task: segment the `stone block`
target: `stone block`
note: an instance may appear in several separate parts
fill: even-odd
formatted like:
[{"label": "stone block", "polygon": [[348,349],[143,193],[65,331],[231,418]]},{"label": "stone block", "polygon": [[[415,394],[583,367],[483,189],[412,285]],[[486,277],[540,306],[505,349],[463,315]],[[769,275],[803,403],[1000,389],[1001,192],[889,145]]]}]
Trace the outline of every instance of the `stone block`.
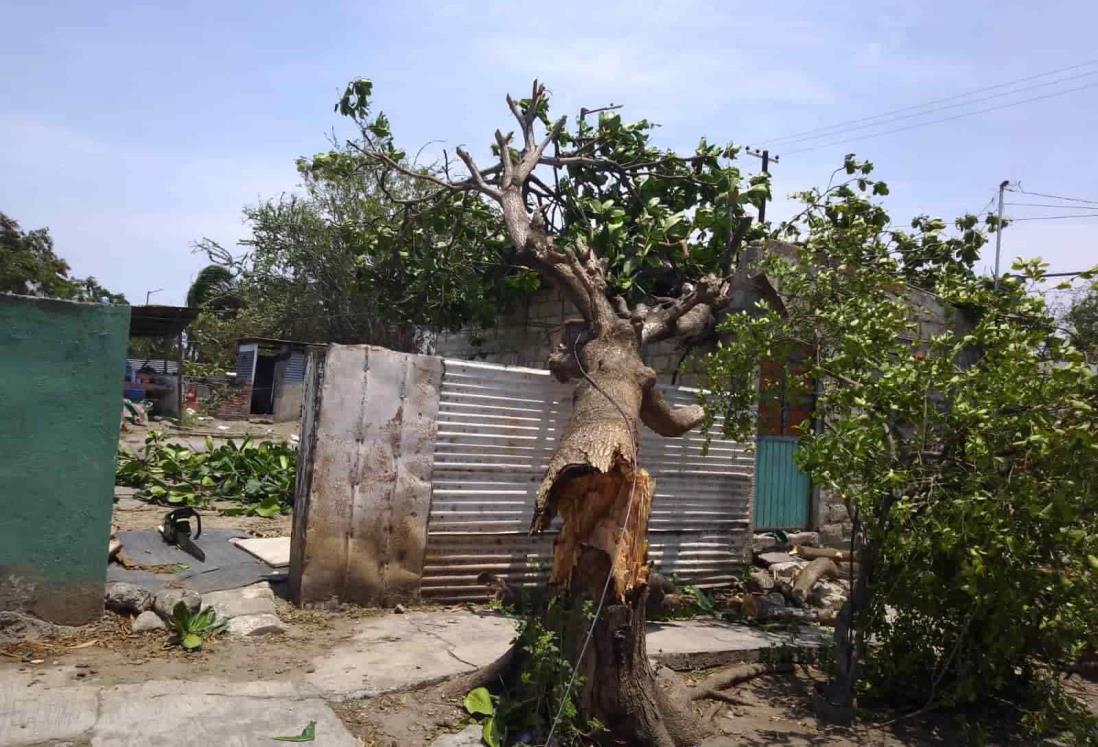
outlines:
[{"label": "stone block", "polygon": [[238,617],[250,615],[275,614],[274,596],[269,584],[265,581],[245,587],[205,593],[202,598],[202,608],[212,607],[220,618],[229,620]]},{"label": "stone block", "polygon": [[849,543],[845,539],[849,534],[843,524],[837,523],[824,525],[819,528],[820,546],[829,547],[842,548]]},{"label": "stone block", "polygon": [[239,616],[229,619],[226,631],[229,635],[244,636],[250,636],[285,633],[285,629],[280,619],[275,614],[253,614]]}]

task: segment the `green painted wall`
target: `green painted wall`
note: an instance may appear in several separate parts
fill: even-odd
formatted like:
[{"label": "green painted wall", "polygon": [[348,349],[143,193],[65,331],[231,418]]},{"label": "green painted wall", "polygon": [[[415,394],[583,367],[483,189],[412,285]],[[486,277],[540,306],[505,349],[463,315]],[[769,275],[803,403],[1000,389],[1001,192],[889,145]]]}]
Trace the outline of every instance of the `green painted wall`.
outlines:
[{"label": "green painted wall", "polygon": [[23,610],[57,623],[78,624],[97,618],[102,611],[121,403],[121,389],[128,338],[129,307],[72,303],[0,294],[0,610]]}]

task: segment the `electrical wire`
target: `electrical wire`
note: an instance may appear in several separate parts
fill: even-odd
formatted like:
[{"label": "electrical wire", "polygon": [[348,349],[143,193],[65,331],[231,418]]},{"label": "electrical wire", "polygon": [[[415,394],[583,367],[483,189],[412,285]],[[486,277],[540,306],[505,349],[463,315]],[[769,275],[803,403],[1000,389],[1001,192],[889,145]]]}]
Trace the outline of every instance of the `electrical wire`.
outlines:
[{"label": "electrical wire", "polygon": [[1065,209],[1088,210],[1094,210],[1094,207],[1085,205],[1074,206],[1070,205],[1043,203],[1003,203],[1008,206],[1035,207]]},{"label": "electrical wire", "polygon": [[808,152],[835,145],[862,140],[871,139],[922,127],[1013,107],[1028,103],[1047,99],[1092,88],[1098,87],[1098,82],[1033,97],[1014,102],[994,106],[963,113],[952,116],[914,124],[881,132],[849,138],[843,138],[830,142],[791,151],[786,151],[781,155],[786,156],[794,154]]},{"label": "electrical wire", "polygon": [[1098,205],[1098,200],[1085,199],[1074,197],[1069,197],[1043,193],[1037,192],[1031,192],[1024,190],[1020,185],[1016,188],[1007,188],[1007,191],[1022,194],[1066,201],[1083,203],[1087,204]]},{"label": "electrical wire", "polygon": [[[575,660],[569,680],[546,740],[546,746],[551,747],[553,738],[564,708],[567,697],[571,694],[580,664],[589,644],[606,599],[613,576],[614,563],[620,551],[620,544],[631,515],[636,484],[637,470],[634,462],[632,473],[632,480],[628,498],[622,533],[615,542],[614,555],[611,559],[610,567],[589,627],[579,652]],[[577,348],[579,340],[578,334],[572,345],[573,356],[582,375],[590,385],[598,391],[618,410],[626,424],[626,428],[630,428],[635,461],[639,448],[635,428],[621,406],[600,386],[592,379],[584,368],[578,356]]]},{"label": "electrical wire", "polygon": [[1029,221],[1040,220],[1052,220],[1080,218],[1098,217],[1098,213],[1088,213],[1086,214],[1074,214],[1051,216],[1025,217],[1019,218],[1012,218],[1008,216],[1005,220],[1009,222]]},{"label": "electrical wire", "polygon": [[884,112],[880,114],[839,122],[833,124],[798,132],[764,141],[765,144],[780,142],[829,130],[840,130],[845,127],[919,109],[936,104],[967,97],[975,94],[1007,87],[1032,80],[1095,65],[1098,60],[1091,60],[1082,63],[1037,74],[990,86],[978,88],[962,93],[927,101],[910,106]]},{"label": "electrical wire", "polygon": [[983,102],[1011,96],[1028,91],[1037,90],[1088,77],[1098,75],[1098,69],[1059,79],[1017,88],[1013,90],[935,107],[898,116],[884,118],[878,117],[879,121],[875,121],[854,126],[837,128],[833,131],[785,140],[777,146],[767,143],[768,147],[786,147],[799,143],[831,137],[853,131],[875,128],[882,125],[926,116],[937,112],[969,106]]}]

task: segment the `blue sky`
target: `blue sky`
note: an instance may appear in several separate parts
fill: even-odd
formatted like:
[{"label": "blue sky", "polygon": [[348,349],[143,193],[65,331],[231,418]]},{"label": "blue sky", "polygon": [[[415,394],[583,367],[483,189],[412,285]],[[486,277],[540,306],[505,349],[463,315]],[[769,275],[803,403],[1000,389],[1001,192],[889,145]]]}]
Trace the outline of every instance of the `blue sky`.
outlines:
[{"label": "blue sky", "polygon": [[[1098,2],[813,2],[751,3],[680,1],[513,3],[499,2],[109,3],[0,0],[0,208],[29,229],[47,225],[77,275],[93,275],[139,304],[151,288],[158,303],[180,303],[203,259],[190,249],[204,235],[229,246],[246,234],[241,207],[295,189],[294,158],[324,149],[329,132],[341,126],[331,108],[347,79],[373,77],[377,106],[385,110],[401,143],[410,149],[433,139],[483,149],[496,127],[510,127],[502,95],[526,92],[534,75],[548,83],[560,112],[617,102],[629,116],[660,121],[662,145],[689,148],[701,134],[716,142],[756,143],[1097,59]],[[898,219],[922,212],[950,216],[984,207],[1002,179],[1019,180],[1027,190],[1098,200],[1098,86],[1057,97],[856,142],[829,144],[836,138],[791,144],[778,152],[823,144],[827,147],[785,156],[773,169],[778,195],[822,183],[850,150],[873,160],[893,191],[888,203]],[[1004,255],[1046,256],[1057,270],[1073,270],[1098,262],[1098,218],[1019,222],[1004,235]],[[1098,65],[1060,75],[1095,75],[982,103],[977,109],[1098,82]],[[892,128],[967,111],[961,108],[895,123]],[[1072,211],[1015,208],[1016,215],[1060,214]],[[789,207],[779,200],[772,217]]]}]

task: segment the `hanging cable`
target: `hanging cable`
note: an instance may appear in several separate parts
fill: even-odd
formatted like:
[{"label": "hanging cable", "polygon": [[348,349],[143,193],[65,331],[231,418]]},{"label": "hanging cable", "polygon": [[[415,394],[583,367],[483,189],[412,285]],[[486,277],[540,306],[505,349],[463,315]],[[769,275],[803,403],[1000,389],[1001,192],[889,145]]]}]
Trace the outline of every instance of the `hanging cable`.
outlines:
[{"label": "hanging cable", "polygon": [[805,136],[832,130],[841,130],[845,127],[888,117],[893,115],[924,108],[936,104],[967,97],[976,94],[1008,87],[1033,80],[1096,65],[1098,65],[1098,59],[1056,69],[998,84],[975,89],[962,93],[927,101],[922,103],[884,112],[880,114],[844,121],[775,138],[766,139],[761,143],[767,145]]},{"label": "hanging cable", "polygon": [[785,148],[798,143],[822,139],[849,132],[874,128],[891,123],[923,117],[937,112],[969,106],[984,102],[1011,96],[1033,90],[1038,90],[1084,78],[1098,75],[1098,69],[1056,80],[1023,87],[1008,91],[931,108],[898,116],[884,118],[874,122],[838,129],[834,131],[786,140],[775,146]]},{"label": "hanging cable", "polygon": [[1026,191],[1019,185],[1015,188],[1008,187],[1007,191],[1033,196],[1066,201],[1098,205],[1098,200],[1085,199],[1074,197],[1069,197],[1043,193]]},{"label": "hanging cable", "polygon": [[1056,97],[1092,88],[1098,87],[1098,83],[1092,83],[1086,85],[1029,98],[1014,102],[985,108],[952,116],[915,124],[871,134],[849,138],[841,138],[832,142],[795,150],[783,152],[783,156],[812,151],[831,146],[862,140],[871,139],[922,127],[1013,107],[1028,103]]}]

